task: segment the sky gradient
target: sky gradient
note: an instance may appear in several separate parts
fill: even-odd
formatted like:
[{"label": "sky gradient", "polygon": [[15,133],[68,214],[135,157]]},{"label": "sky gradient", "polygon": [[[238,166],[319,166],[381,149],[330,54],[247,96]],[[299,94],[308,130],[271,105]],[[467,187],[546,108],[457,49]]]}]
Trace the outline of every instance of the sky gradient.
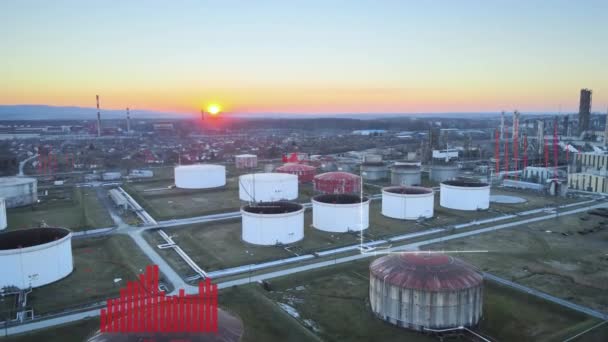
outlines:
[{"label": "sky gradient", "polygon": [[193,113],[212,102],[220,103],[226,111],[242,113],[372,113],[491,112],[518,109],[523,112],[577,112],[580,88],[591,88],[593,92],[593,111],[605,113],[608,103],[608,1],[523,0],[505,1],[387,1],[383,0],[263,1],[200,0],[184,1],[59,1],[6,0],[0,2],[0,104],[38,104],[94,107],[96,94],[100,94],[103,108],[130,108]]}]

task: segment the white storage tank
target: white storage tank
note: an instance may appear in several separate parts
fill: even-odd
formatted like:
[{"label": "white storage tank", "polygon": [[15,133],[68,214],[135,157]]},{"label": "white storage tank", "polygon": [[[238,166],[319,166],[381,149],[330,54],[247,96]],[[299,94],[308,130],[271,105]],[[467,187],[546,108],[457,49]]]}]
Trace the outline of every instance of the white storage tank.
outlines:
[{"label": "white storage tank", "polygon": [[388,166],[383,162],[364,162],[361,166],[361,175],[364,180],[380,180],[388,178]]},{"label": "white storage tank", "polygon": [[5,204],[6,208],[11,208],[29,205],[37,202],[38,198],[37,193],[37,179],[28,177],[0,177],[0,197],[5,199]]},{"label": "white storage tank", "polygon": [[7,221],[6,204],[4,198],[0,198],[0,230],[3,230],[7,228]]},{"label": "white storage tank", "polygon": [[246,242],[258,245],[264,245],[268,246],[294,243],[304,238],[304,208],[301,204],[283,201],[277,202],[264,202],[245,206],[241,209],[242,223],[242,239]]},{"label": "white storage tank", "polygon": [[298,196],[298,176],[284,173],[259,173],[255,174],[250,174],[239,176],[239,198],[244,201],[251,202],[270,202],[282,200],[295,200]]},{"label": "white storage tank", "polygon": [[314,228],[324,231],[331,232],[338,232],[361,231],[369,228],[369,198],[351,194],[324,194],[315,196],[312,200],[313,216],[313,224]]},{"label": "white storage tank", "polygon": [[0,265],[2,265],[2,272],[0,272],[0,287],[13,286],[23,289],[42,286],[59,280],[69,275],[73,269],[73,263],[71,243],[72,232],[63,228],[31,228],[0,233]]},{"label": "white storage tank", "polygon": [[457,165],[453,163],[442,163],[434,162],[434,164],[430,166],[430,179],[435,182],[439,183],[448,180],[453,179],[457,177],[459,172],[459,169]]},{"label": "white storage tank", "polygon": [[490,186],[488,183],[468,181],[458,180],[450,180],[440,183],[440,206],[451,209],[472,211],[479,210],[484,210],[489,208],[490,198]]},{"label": "white storage tank", "polygon": [[250,154],[242,154],[240,155],[236,155],[235,158],[235,165],[237,169],[239,169],[256,168],[257,166],[258,160],[256,155]]},{"label": "white storage tank", "polygon": [[389,323],[402,327],[425,332],[429,329],[446,329],[462,327],[471,327],[477,325],[482,316],[483,300],[483,275],[472,266],[457,258],[441,254],[420,252],[421,253],[394,253],[374,260],[370,266],[370,283],[369,292],[371,309],[376,316]]},{"label": "white storage tank", "polygon": [[391,185],[402,185],[413,186],[421,184],[421,167],[416,165],[395,164],[391,168]]},{"label": "white storage tank", "polygon": [[213,188],[223,186],[226,184],[226,171],[225,166],[221,165],[203,164],[196,164],[192,165],[181,165],[174,168],[175,187],[186,189],[202,189]]},{"label": "white storage tank", "polygon": [[395,187],[387,187],[382,189],[382,214],[385,216],[398,219],[412,220],[416,220],[420,218],[431,218],[434,213],[434,193],[433,189],[420,187],[393,186]]}]

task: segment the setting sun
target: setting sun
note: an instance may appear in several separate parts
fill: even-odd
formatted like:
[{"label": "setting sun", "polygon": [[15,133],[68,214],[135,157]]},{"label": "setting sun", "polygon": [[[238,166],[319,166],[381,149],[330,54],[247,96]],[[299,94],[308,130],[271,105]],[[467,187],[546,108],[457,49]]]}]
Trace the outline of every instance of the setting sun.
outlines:
[{"label": "setting sun", "polygon": [[208,106],[207,110],[210,114],[215,116],[216,115],[220,113],[221,109],[222,108],[218,105],[216,104],[212,104]]}]

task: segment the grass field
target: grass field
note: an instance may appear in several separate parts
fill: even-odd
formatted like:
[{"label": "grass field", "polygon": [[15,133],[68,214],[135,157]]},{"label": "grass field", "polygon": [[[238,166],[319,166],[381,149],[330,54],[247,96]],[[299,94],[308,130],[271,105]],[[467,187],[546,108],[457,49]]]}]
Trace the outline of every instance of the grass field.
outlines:
[{"label": "grass field", "polygon": [[[357,340],[364,341],[434,341],[435,339],[392,326],[377,319],[370,311],[368,297],[369,280],[368,271],[369,260],[298,274],[271,281],[272,291],[266,292],[267,296],[277,302],[290,307],[292,312],[297,312],[298,320],[325,341]],[[559,340],[575,334],[597,323],[596,320],[570,310],[494,284],[486,281],[484,289],[484,314],[477,330],[483,334],[500,341],[548,341]]]},{"label": "grass field", "polygon": [[0,337],[0,341],[7,342],[38,342],[42,341],[47,342],[82,342],[87,340],[95,331],[99,329],[99,319],[91,319],[93,318],[79,321],[75,323],[63,325],[47,329],[40,330],[29,333],[5,337]]},{"label": "grass field", "polygon": [[94,189],[86,188],[57,188],[49,190],[48,196],[41,197],[41,203],[31,206],[7,209],[8,225],[9,229],[16,229],[38,227],[46,225],[51,226],[65,227],[77,231],[96,228],[109,227],[114,225],[114,223],[104,207],[98,202]]},{"label": "grass field", "polygon": [[[486,271],[565,299],[606,312],[608,308],[608,253],[608,218],[586,214],[571,215],[534,223],[507,230],[473,236],[466,239],[454,240],[430,246],[431,249],[460,250],[483,249],[489,253],[459,254],[459,256]],[[594,233],[588,230],[594,228]]]},{"label": "grass field", "polygon": [[[127,236],[115,235],[114,236],[72,241],[73,246],[74,270],[69,276],[57,282],[35,289],[28,297],[28,305],[32,307],[37,315],[60,311],[69,307],[74,307],[104,300],[109,297],[118,295],[120,287],[126,286],[126,282],[130,280],[136,280],[138,275],[151,263],[146,257]],[[121,281],[115,282],[118,278]]]}]

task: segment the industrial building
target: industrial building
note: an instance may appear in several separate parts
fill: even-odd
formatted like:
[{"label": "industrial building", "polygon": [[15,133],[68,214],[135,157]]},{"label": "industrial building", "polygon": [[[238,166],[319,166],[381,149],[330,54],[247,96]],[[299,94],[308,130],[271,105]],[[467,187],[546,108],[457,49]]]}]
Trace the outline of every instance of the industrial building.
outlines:
[{"label": "industrial building", "polygon": [[6,208],[13,208],[32,204],[36,203],[38,199],[37,188],[37,178],[21,177],[0,177],[0,198],[4,198],[5,202]]},{"label": "industrial building", "polygon": [[434,193],[433,189],[420,187],[397,186],[387,187],[382,189],[382,215],[393,218],[408,220],[416,220],[422,218],[431,218],[434,213]]},{"label": "industrial building", "polygon": [[568,188],[576,190],[587,191],[601,193],[608,193],[608,154],[592,152],[594,153],[580,153],[576,154],[569,169],[568,180]]},{"label": "industrial building", "polygon": [[460,180],[450,180],[440,183],[440,206],[451,209],[472,211],[477,210],[484,210],[489,208],[490,198],[490,185],[486,183]]},{"label": "industrial building", "polygon": [[245,169],[256,168],[258,163],[258,160],[256,155],[250,154],[242,154],[240,155],[236,155],[235,158],[235,165],[237,169]]},{"label": "industrial building", "polygon": [[105,172],[102,174],[102,178],[104,181],[119,180],[120,180],[122,176],[120,171],[112,171],[110,172]]},{"label": "industrial building", "polygon": [[579,114],[579,134],[590,129],[590,121],[592,101],[592,91],[589,89],[581,89],[580,94],[579,111],[578,116]]},{"label": "industrial building", "polygon": [[256,174],[250,174],[239,176],[239,197],[242,201],[253,202],[271,202],[283,200],[293,200],[298,198],[298,176],[285,173],[258,173]]},{"label": "industrial building", "polygon": [[321,193],[330,194],[361,193],[361,177],[351,173],[337,171],[335,172],[329,172],[318,175],[314,177],[313,182],[314,190]]},{"label": "industrial building", "polygon": [[242,237],[243,241],[253,244],[270,246],[274,245],[289,244],[303,239],[304,235],[304,208],[301,204],[283,201],[277,202],[264,202],[253,205],[247,205],[241,208],[242,224]]},{"label": "industrial building", "polygon": [[300,183],[310,182],[313,180],[316,173],[316,168],[308,165],[295,163],[287,163],[275,169],[276,172],[297,175]]},{"label": "industrial building", "polygon": [[444,163],[435,161],[430,167],[430,179],[435,182],[440,183],[444,181],[456,178],[458,176],[459,170],[458,165],[454,163]]},{"label": "industrial building", "polygon": [[388,178],[388,166],[383,162],[365,162],[361,164],[361,175],[364,180],[382,180]]},{"label": "industrial building", "polygon": [[20,289],[24,289],[46,285],[68,276],[73,271],[73,264],[71,242],[72,232],[63,228],[31,228],[0,233],[0,265],[2,265],[2,272],[0,272],[0,287],[14,286]]},{"label": "industrial building", "polygon": [[7,228],[7,221],[6,204],[4,198],[0,198],[0,230],[3,230]]},{"label": "industrial building", "polygon": [[203,189],[220,187],[226,185],[226,171],[225,166],[221,165],[203,164],[196,164],[194,165],[181,165],[174,168],[175,185],[179,188],[188,189]]},{"label": "industrial building", "polygon": [[433,330],[475,326],[482,316],[483,298],[483,274],[462,260],[446,255],[420,252],[416,253],[390,254],[373,261],[370,266],[370,288],[369,292],[371,308],[374,314],[381,319],[401,327],[428,332]]},{"label": "industrial building", "polygon": [[312,197],[313,218],[313,227],[320,230],[330,232],[338,232],[361,231],[369,228],[369,199],[358,195],[348,194],[325,194]]},{"label": "industrial building", "polygon": [[421,167],[418,165],[396,164],[391,167],[391,185],[401,185],[412,186],[421,184]]},{"label": "industrial building", "polygon": [[586,173],[572,173],[568,175],[568,186],[570,189],[593,192],[600,193],[608,193],[608,177],[602,176]]}]

